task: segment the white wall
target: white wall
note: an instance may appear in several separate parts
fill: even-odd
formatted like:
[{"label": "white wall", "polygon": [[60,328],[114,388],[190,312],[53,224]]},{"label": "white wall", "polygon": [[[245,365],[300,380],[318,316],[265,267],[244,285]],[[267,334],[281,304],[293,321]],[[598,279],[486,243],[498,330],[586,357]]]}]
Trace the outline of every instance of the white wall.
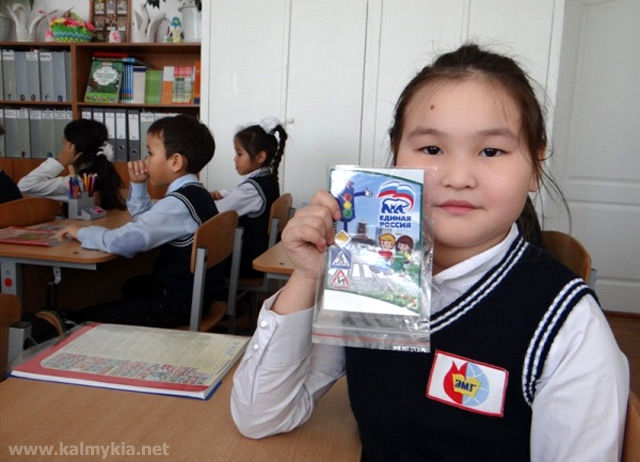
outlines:
[{"label": "white wall", "polygon": [[[234,187],[239,179],[233,167],[232,138],[238,126],[272,115],[295,120],[287,128],[292,137],[281,174],[281,189],[292,193],[296,204],[308,201],[313,191],[326,185],[326,166],[336,163],[336,155],[342,150],[347,161],[370,165],[385,165],[388,151],[387,133],[397,96],[413,74],[442,51],[450,50],[469,39],[520,57],[519,62],[541,84],[541,96],[545,91],[554,101],[557,76],[559,16],[564,0],[449,0],[350,0],[348,9],[338,2],[318,2],[311,0],[276,0],[268,2],[257,0],[213,0],[203,23],[203,35],[209,34],[210,46],[203,48],[203,62],[210,74],[208,109],[204,116],[213,129],[218,147],[215,158],[208,168],[208,187],[217,189]],[[360,113],[357,123],[347,116],[356,108]],[[354,44],[361,47],[362,58],[352,52]],[[343,27],[345,14],[352,22],[352,27]],[[355,97],[344,97],[346,87]]]}]

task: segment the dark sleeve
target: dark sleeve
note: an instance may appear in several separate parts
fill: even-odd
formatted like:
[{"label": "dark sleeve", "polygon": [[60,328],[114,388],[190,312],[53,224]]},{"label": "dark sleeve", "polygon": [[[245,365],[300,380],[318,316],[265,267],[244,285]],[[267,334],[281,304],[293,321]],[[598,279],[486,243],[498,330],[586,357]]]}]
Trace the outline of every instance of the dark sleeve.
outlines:
[{"label": "dark sleeve", "polygon": [[3,171],[0,171],[0,203],[22,198],[22,196],[18,188],[11,178]]}]

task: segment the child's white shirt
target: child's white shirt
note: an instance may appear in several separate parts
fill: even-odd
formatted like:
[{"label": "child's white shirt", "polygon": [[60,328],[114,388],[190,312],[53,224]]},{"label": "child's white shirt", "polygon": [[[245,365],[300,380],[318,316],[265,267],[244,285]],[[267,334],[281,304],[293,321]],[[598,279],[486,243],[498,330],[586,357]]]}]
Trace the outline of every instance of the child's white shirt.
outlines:
[{"label": "child's white shirt", "polygon": [[69,181],[70,176],[59,176],[65,167],[57,160],[53,158],[49,158],[18,181],[17,186],[23,194],[48,197],[58,200],[68,201]]},{"label": "child's white shirt", "polygon": [[270,167],[263,167],[243,176],[241,182],[235,189],[228,193],[221,199],[215,201],[217,209],[221,213],[230,210],[235,210],[240,217],[262,209],[264,201],[264,197],[259,192],[253,183],[245,181],[257,175],[270,171]]},{"label": "child's white shirt", "polygon": [[[627,359],[619,349],[602,311],[593,298],[589,294],[577,303],[553,342],[537,385],[532,408],[531,443],[531,461],[563,460],[600,461],[618,460],[621,450],[628,395],[629,373]],[[309,418],[317,401],[345,371],[345,357],[343,347],[311,343],[312,309],[287,315],[280,315],[270,310],[278,294],[265,301],[259,316],[258,326],[234,377],[231,404],[232,416],[241,433],[253,439],[292,430]],[[495,247],[443,271],[433,277],[432,313],[441,310],[467,290],[488,270],[501,260],[518,234],[515,224],[506,238]]]}]

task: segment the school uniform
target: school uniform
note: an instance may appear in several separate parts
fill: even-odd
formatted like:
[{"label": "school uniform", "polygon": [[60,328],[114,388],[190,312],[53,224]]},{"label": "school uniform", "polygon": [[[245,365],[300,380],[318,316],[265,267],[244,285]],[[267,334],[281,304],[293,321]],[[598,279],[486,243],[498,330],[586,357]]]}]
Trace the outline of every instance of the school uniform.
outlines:
[{"label": "school uniform", "polygon": [[[340,377],[347,373],[351,403],[360,429],[364,460],[539,460],[617,460],[620,454],[628,390],[629,368],[590,289],[545,253],[523,241],[515,225],[503,243],[433,276],[431,317],[432,352],[428,354],[346,348],[310,343],[312,309],[284,316],[269,311],[276,295],[261,310],[256,332],[235,375],[231,406],[233,417],[242,433],[251,437],[260,437],[293,429],[308,419],[318,398]],[[451,389],[452,378],[460,379],[462,391],[469,392],[472,385],[487,383],[483,378],[491,376],[490,388],[473,396]]]},{"label": "school uniform", "polygon": [[[215,203],[206,189],[192,173],[172,181],[164,197],[153,204],[147,192],[146,183],[132,183],[126,206],[134,219],[120,228],[111,230],[97,226],[85,227],[78,231],[78,239],[84,248],[95,249],[128,257],[153,248],[160,247],[158,257],[154,264],[152,275],[142,278],[135,278],[123,286],[123,300],[103,304],[74,313],[71,317],[76,321],[86,320],[166,327],[188,324],[193,281],[190,269],[191,249],[194,233],[201,224],[218,213]],[[207,308],[212,300],[224,298],[224,272],[221,264],[207,270],[203,308]]]},{"label": "school uniform", "polygon": [[69,190],[69,176],[58,176],[65,168],[59,161],[53,158],[48,158],[37,167],[19,180],[17,185],[21,192],[25,194],[49,197],[56,200],[67,201],[69,200],[68,194]]},{"label": "school uniform", "polygon": [[221,199],[216,201],[216,205],[219,211],[235,210],[239,216],[239,225],[244,228],[240,273],[240,277],[256,277],[262,274],[252,268],[252,261],[268,249],[268,233],[270,209],[272,204],[279,196],[279,186],[269,167],[263,167],[245,176],[238,187]]},{"label": "school uniform", "polygon": [[22,198],[22,196],[19,190],[16,185],[13,181],[4,171],[0,170],[0,203]]}]

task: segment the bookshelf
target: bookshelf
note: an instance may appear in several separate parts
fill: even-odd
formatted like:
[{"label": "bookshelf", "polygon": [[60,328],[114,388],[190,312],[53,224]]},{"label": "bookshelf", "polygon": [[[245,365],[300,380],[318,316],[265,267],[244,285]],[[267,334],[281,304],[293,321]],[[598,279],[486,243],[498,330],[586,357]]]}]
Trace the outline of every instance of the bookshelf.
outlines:
[{"label": "bookshelf", "polygon": [[[0,49],[8,49],[18,51],[44,50],[53,51],[69,51],[70,63],[71,98],[67,101],[17,101],[0,99],[0,107],[9,108],[50,108],[71,110],[74,119],[80,118],[83,108],[92,107],[117,108],[135,108],[145,111],[186,113],[198,117],[200,109],[199,104],[148,104],[83,102],[93,54],[100,51],[126,53],[148,64],[154,69],[162,69],[164,65],[188,66],[201,59],[201,43],[108,43],[100,42],[78,43],[43,42],[12,42],[0,41]],[[0,157],[0,167],[16,182],[23,176],[42,162],[42,159]],[[125,162],[116,162],[116,168],[128,187],[128,176]],[[165,191],[149,187],[152,197],[161,196]]]}]

